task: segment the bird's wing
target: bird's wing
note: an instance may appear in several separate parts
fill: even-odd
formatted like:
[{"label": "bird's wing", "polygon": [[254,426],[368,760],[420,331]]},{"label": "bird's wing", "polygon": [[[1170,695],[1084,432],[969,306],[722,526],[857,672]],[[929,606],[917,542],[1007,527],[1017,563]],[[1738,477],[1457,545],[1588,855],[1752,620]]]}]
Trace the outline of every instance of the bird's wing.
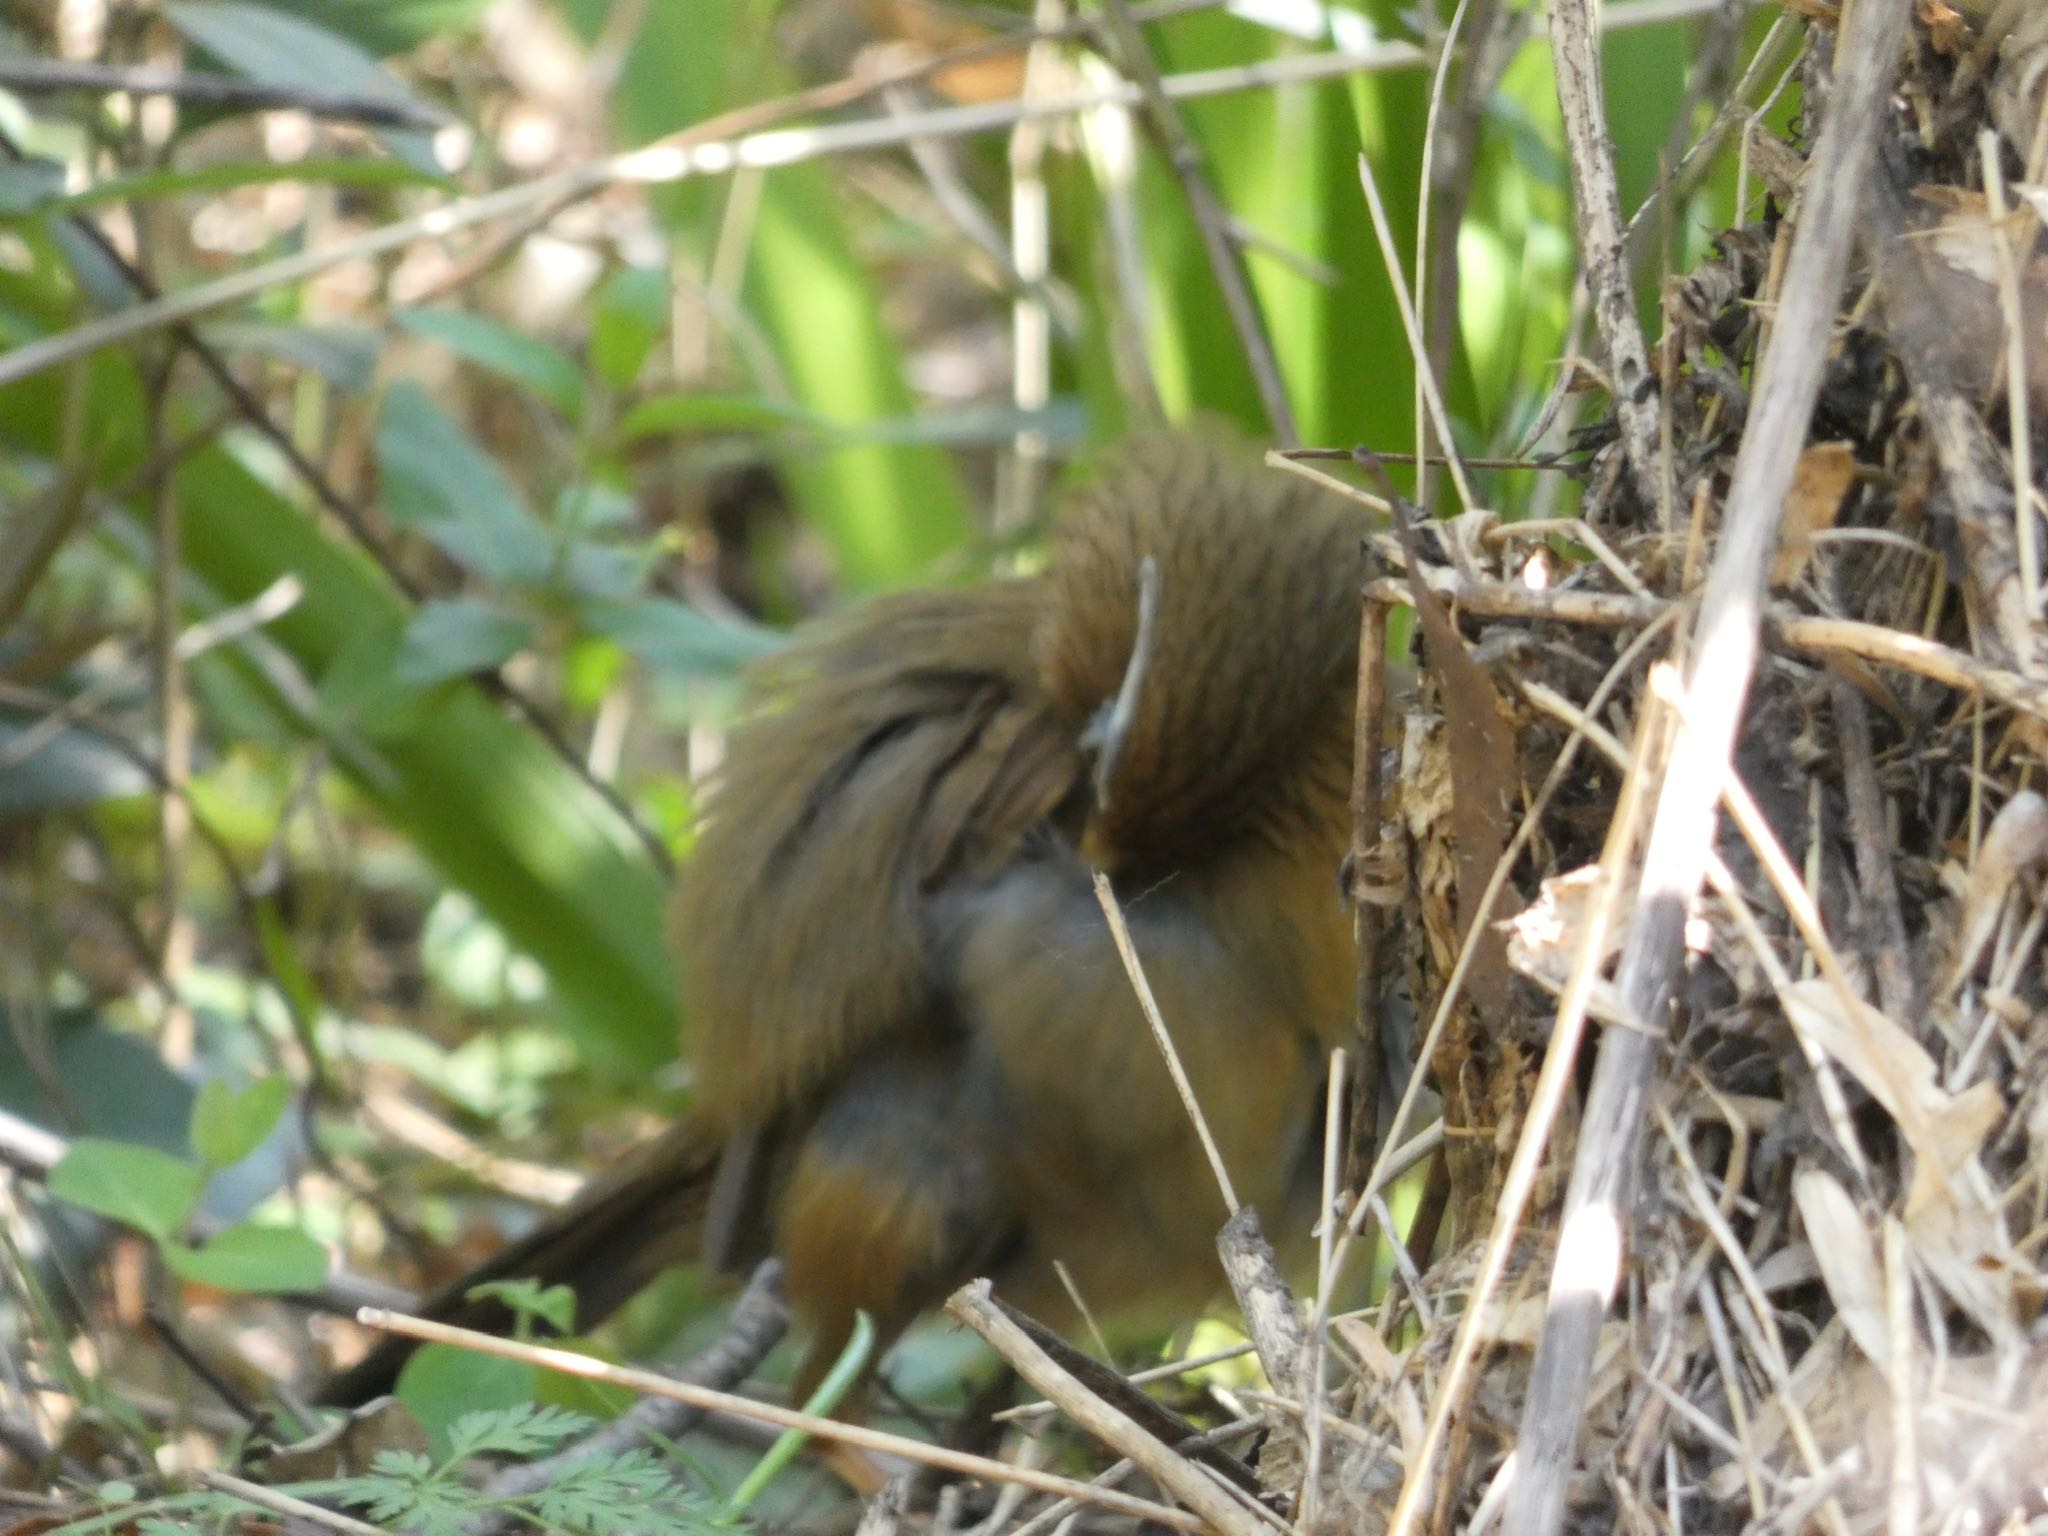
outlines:
[{"label": "bird's wing", "polygon": [[1086,779],[1076,736],[1038,689],[1031,651],[1038,589],[1029,581],[972,591],[906,594],[864,607],[778,663],[759,713],[733,734],[696,847],[680,879],[674,919],[685,968],[702,1112],[730,1128],[766,1123],[834,1077],[862,1048],[887,1035],[931,1027],[939,1009],[925,905],[931,893],[998,868],[1073,801]]}]

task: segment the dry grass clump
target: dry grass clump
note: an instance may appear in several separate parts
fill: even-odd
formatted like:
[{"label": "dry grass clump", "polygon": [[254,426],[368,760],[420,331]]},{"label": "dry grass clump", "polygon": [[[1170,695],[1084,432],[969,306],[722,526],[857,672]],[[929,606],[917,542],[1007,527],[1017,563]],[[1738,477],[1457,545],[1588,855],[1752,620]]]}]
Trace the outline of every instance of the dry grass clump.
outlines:
[{"label": "dry grass clump", "polygon": [[[2048,724],[2038,525],[2048,269],[2039,256],[2048,18],[2015,5],[1975,19],[1923,4],[1866,125],[1831,123],[1857,69],[1890,72],[1875,0],[1843,32],[1817,25],[1803,64],[1806,140],[1752,142],[1749,161],[1774,193],[1767,218],[1723,235],[1717,259],[1667,286],[1656,385],[1662,417],[1661,505],[1646,504],[1621,472],[1626,434],[1596,449],[1582,527],[1501,526],[1481,513],[1418,532],[1375,598],[1417,604],[1426,641],[1423,703],[1407,720],[1390,828],[1406,850],[1414,917],[1397,931],[1416,1003],[1445,1014],[1431,1057],[1443,1093],[1454,1245],[1411,1291],[1335,1329],[1322,1495],[1367,1528],[1656,1529],[2021,1529],[2048,1517],[2048,1349],[2038,1321],[2048,1188],[2043,884],[2048,808],[2039,791]],[[1520,889],[1540,894],[1467,958],[1465,998],[1440,1009],[1474,900],[1455,800],[1472,794],[1473,732],[1513,737],[1514,791],[1482,831]],[[1802,335],[1800,241],[1816,239],[1831,130],[1868,169],[1832,209],[1847,270]],[[1719,797],[1719,823],[1694,819],[1700,895],[1672,882],[1672,788],[1690,775]],[[1590,1016],[1602,1060],[1582,1110],[1564,1041]],[[1811,415],[1768,394],[1805,350],[1814,367]],[[1725,782],[1711,746],[1719,714],[1734,727]],[[1760,473],[1784,487],[1744,524]],[[1743,464],[1774,433],[1775,467]]]},{"label": "dry grass clump", "polygon": [[[1799,70],[1807,106],[1796,142],[1751,135],[1745,163],[1770,191],[1765,218],[1722,236],[1715,259],[1669,284],[1645,388],[1659,443],[1647,466],[1623,416],[1591,448],[1581,521],[1507,525],[1480,511],[1380,540],[1389,573],[1368,592],[1367,628],[1413,606],[1424,658],[1418,699],[1389,723],[1380,678],[1364,685],[1361,742],[1398,742],[1387,787],[1367,751],[1354,879],[1371,988],[1414,1005],[1443,1110],[1445,1255],[1327,1333],[1252,1329],[1276,1388],[1261,1465],[1274,1504],[1307,1529],[1581,1531],[2048,1529],[2048,1342],[2039,1316],[2048,1207],[2048,987],[2041,939],[2048,916],[2048,649],[2042,625],[2040,421],[2047,413],[2048,15],[2019,3],[1972,11],[1861,0],[1843,20],[1820,6]],[[1381,1133],[1400,1144],[1420,1122],[1407,1105]]]}]

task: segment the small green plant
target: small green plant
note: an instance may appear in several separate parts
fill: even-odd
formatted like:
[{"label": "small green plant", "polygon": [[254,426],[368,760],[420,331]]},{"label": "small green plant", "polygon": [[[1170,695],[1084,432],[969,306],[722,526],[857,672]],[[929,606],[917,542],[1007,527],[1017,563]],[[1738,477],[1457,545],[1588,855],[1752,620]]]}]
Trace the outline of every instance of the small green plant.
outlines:
[{"label": "small green plant", "polygon": [[[566,1536],[612,1536],[629,1532],[655,1536],[703,1536],[744,1530],[731,1517],[716,1518],[708,1501],[677,1483],[647,1450],[594,1454],[563,1466],[543,1489],[498,1497],[465,1477],[479,1457],[525,1459],[547,1455],[589,1432],[595,1421],[582,1414],[532,1403],[470,1413],[450,1427],[448,1451],[439,1457],[389,1449],[375,1456],[371,1471],[360,1476],[280,1485],[271,1491],[288,1498],[359,1511],[368,1519],[404,1536],[458,1536],[484,1516]],[[99,1511],[61,1527],[50,1536],[96,1536],[100,1532],[132,1528],[145,1536],[190,1536],[191,1532],[242,1529],[251,1516],[274,1521],[277,1511],[226,1490],[206,1488],[139,1500],[134,1485],[121,1483],[101,1487]]]},{"label": "small green plant", "polygon": [[[585,1381],[540,1370],[533,1364],[432,1342],[416,1351],[401,1370],[394,1391],[437,1450],[451,1454],[457,1446],[456,1429],[479,1409],[510,1411],[540,1401],[565,1412],[567,1404],[613,1413],[618,1407],[609,1391]],[[512,1337],[531,1342],[544,1327],[551,1342],[559,1342],[574,1332],[575,1294],[567,1285],[543,1286],[530,1278],[488,1282],[467,1292],[470,1300],[496,1300],[513,1313]]]},{"label": "small green plant", "polygon": [[529,1458],[544,1455],[589,1432],[595,1423],[589,1416],[550,1406],[531,1404],[466,1414],[449,1428],[449,1452],[438,1461],[415,1452],[389,1451],[378,1454],[369,1475],[291,1490],[298,1495],[362,1510],[369,1520],[420,1536],[457,1536],[481,1514],[508,1515],[544,1529],[601,1536],[629,1532],[679,1536],[731,1527],[715,1524],[708,1502],[678,1485],[647,1450],[597,1453],[563,1466],[545,1489],[508,1497],[492,1497],[471,1487],[458,1475],[466,1463],[483,1456]]},{"label": "small green plant", "polygon": [[188,1160],[148,1145],[101,1138],[78,1139],[52,1170],[47,1184],[55,1196],[143,1233],[156,1242],[167,1266],[180,1278],[226,1290],[265,1294],[300,1292],[318,1288],[327,1274],[327,1255],[320,1245],[297,1228],[253,1221],[237,1222],[197,1245],[189,1241],[193,1219],[209,1177],[245,1159],[273,1132],[290,1098],[290,1083],[282,1077],[265,1077],[239,1089],[216,1079],[203,1084],[195,1099],[187,1135],[194,1157]]},{"label": "small green plant", "polygon": [[485,1282],[470,1288],[466,1294],[471,1301],[497,1300],[515,1315],[513,1337],[523,1341],[532,1340],[536,1323],[544,1324],[556,1334],[566,1335],[574,1330],[576,1295],[570,1286],[559,1284],[543,1287],[538,1281],[528,1278]]}]

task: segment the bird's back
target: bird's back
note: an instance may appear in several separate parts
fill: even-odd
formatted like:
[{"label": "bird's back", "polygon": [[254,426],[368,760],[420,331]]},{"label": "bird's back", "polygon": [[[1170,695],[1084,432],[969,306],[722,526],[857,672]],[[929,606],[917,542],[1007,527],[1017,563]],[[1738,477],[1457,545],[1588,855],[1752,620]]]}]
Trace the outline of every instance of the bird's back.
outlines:
[{"label": "bird's back", "polygon": [[[1179,436],[1122,453],[1078,499],[1043,575],[962,591],[902,595],[857,609],[780,662],[724,762],[676,904],[704,1115],[757,1147],[743,1219],[790,1263],[792,1294],[830,1341],[860,1308],[897,1327],[970,1273],[991,1271],[1029,1306],[1063,1309],[1052,1261],[1068,1264],[1090,1299],[1115,1312],[1213,1290],[1213,1236],[1225,1210],[1092,895],[1091,863],[1117,879],[1138,951],[1241,1196],[1277,1215],[1309,1165],[1325,1054],[1348,1025],[1353,970],[1335,873],[1343,849],[1361,553],[1344,513],[1224,448]],[[1142,566],[1160,574],[1153,654],[1132,676]],[[1110,701],[1135,689],[1104,774],[1090,775]]]}]

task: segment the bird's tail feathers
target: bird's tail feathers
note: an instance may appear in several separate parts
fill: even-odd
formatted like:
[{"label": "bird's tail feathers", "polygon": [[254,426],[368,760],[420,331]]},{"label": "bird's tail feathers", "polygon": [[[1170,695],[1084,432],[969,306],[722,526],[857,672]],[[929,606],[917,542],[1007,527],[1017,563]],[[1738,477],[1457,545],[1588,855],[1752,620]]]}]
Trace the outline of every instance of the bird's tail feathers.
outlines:
[{"label": "bird's tail feathers", "polygon": [[[697,1259],[722,1151],[721,1139],[697,1121],[688,1118],[628,1155],[620,1166],[597,1177],[569,1204],[543,1218],[534,1229],[440,1290],[421,1306],[419,1314],[432,1320],[486,1332],[509,1333],[515,1320],[512,1311],[496,1299],[470,1300],[469,1291],[486,1282],[524,1278],[571,1287],[577,1297],[576,1326],[585,1330],[602,1321],[669,1267]],[[416,1343],[409,1339],[388,1336],[359,1361],[320,1383],[314,1400],[331,1405],[357,1405],[391,1390]]]}]

